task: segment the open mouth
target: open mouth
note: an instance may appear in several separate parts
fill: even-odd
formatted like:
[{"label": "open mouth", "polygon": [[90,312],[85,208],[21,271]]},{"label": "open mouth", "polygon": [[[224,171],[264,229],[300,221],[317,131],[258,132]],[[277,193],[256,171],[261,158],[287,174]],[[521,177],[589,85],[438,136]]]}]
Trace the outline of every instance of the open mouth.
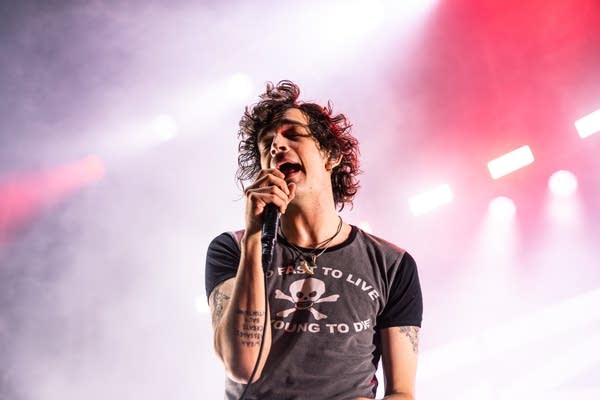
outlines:
[{"label": "open mouth", "polygon": [[300,164],[288,162],[281,164],[278,168],[286,177],[286,178],[294,173],[295,173],[301,170],[301,168]]}]

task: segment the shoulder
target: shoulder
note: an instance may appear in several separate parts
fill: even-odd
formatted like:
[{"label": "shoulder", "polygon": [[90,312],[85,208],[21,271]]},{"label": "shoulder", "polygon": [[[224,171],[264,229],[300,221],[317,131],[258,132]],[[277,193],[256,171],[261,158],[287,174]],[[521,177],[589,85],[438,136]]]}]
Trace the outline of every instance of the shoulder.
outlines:
[{"label": "shoulder", "polygon": [[353,229],[356,230],[356,241],[363,244],[367,248],[398,259],[402,258],[405,256],[412,258],[406,249],[380,237],[353,226]]},{"label": "shoulder", "polygon": [[221,283],[235,276],[237,271],[241,255],[241,250],[238,238],[243,235],[243,231],[235,232],[224,232],[213,239],[210,243],[207,250],[205,261],[205,289],[208,297],[215,287]]},{"label": "shoulder", "polygon": [[417,265],[415,260],[411,254],[404,248],[373,234],[368,233],[356,227],[356,234],[355,242],[361,246],[363,251],[367,254],[369,260],[375,264],[382,274],[386,275],[390,281],[413,275],[417,273]]},{"label": "shoulder", "polygon": [[231,250],[235,249],[239,250],[240,246],[239,244],[244,233],[244,230],[239,230],[237,231],[232,231],[224,232],[213,238],[210,243],[208,247],[209,253],[214,251],[218,252],[224,250]]}]

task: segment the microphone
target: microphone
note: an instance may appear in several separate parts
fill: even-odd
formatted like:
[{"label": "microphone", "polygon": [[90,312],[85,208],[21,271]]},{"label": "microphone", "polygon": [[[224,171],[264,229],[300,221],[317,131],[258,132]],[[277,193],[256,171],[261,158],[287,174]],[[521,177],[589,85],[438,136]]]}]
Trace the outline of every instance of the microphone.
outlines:
[{"label": "microphone", "polygon": [[263,214],[263,224],[261,237],[262,251],[262,263],[263,271],[266,273],[272,262],[274,246],[276,241],[277,231],[279,223],[280,213],[278,207],[273,204],[267,204],[264,209]]}]

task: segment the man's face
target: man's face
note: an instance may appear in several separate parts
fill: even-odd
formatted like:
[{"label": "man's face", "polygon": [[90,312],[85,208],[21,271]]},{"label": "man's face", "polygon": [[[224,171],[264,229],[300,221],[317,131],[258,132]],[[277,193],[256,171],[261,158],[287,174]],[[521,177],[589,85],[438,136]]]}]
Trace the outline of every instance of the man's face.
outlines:
[{"label": "man's face", "polygon": [[296,108],[289,108],[273,126],[260,134],[258,140],[261,159],[261,168],[277,168],[286,175],[285,180],[289,183],[294,182],[298,186],[297,190],[298,194],[305,191],[326,189],[331,190],[331,168],[328,168],[328,154],[320,149],[318,142],[311,132],[308,126],[308,117],[300,110]]}]

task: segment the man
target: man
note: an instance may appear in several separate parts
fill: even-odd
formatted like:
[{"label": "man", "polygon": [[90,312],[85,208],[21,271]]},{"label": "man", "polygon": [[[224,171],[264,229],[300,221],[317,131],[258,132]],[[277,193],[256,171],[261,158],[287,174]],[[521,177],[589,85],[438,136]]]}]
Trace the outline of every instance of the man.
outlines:
[{"label": "man", "polygon": [[[245,230],[221,234],[212,241],[207,252],[206,271],[206,288],[212,315],[215,350],[226,370],[226,399],[239,399],[243,392],[246,399],[374,399],[377,388],[376,369],[381,357],[385,381],[385,399],[414,399],[418,338],[422,314],[422,298],[415,261],[406,251],[342,221],[337,210],[350,203],[358,190],[358,141],[350,134],[350,126],[343,114],[332,115],[331,107],[298,101],[300,89],[290,81],[282,81],[275,85],[269,83],[260,101],[246,111],[240,122],[239,167],[237,177],[242,182],[253,180],[245,190]],[[261,263],[261,231],[265,206],[274,204],[282,214],[272,264],[264,272]]]}]

